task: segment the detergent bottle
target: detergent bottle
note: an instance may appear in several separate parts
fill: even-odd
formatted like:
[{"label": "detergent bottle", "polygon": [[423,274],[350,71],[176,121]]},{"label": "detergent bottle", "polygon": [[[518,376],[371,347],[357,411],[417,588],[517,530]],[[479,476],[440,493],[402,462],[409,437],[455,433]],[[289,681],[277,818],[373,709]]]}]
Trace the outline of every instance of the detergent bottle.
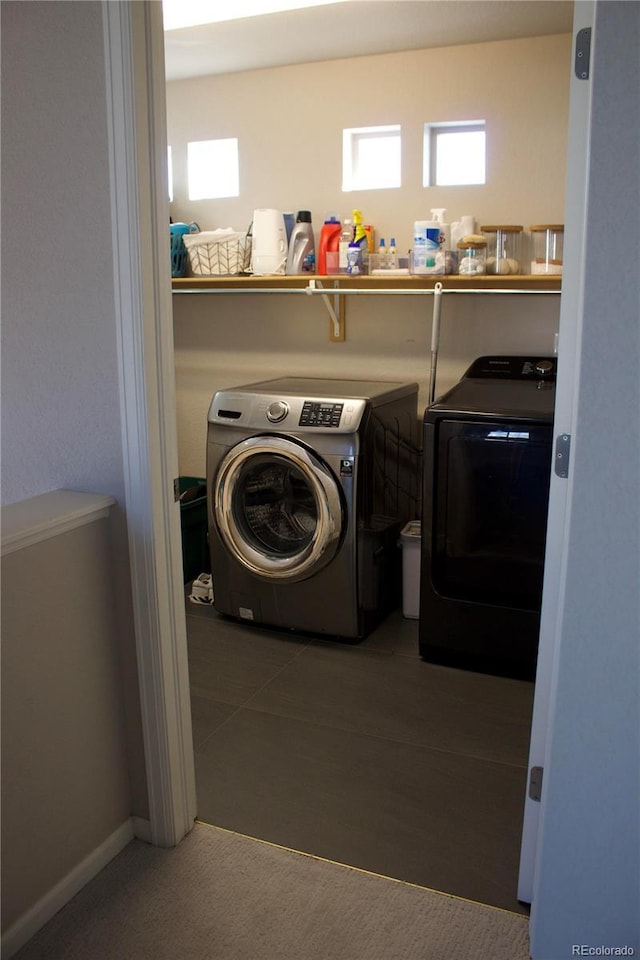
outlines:
[{"label": "detergent bottle", "polygon": [[311,220],[311,212],[307,210],[300,210],[297,215],[296,222],[290,237],[286,266],[286,275],[294,275],[308,272],[312,274],[315,270],[315,244]]},{"label": "detergent bottle", "polygon": [[[338,252],[342,227],[339,220],[335,216],[331,215],[324,223],[320,233],[318,248],[318,266],[317,271],[319,275],[326,275],[328,272],[327,253],[332,253],[337,254]],[[337,272],[337,263],[332,263],[332,272]]]}]

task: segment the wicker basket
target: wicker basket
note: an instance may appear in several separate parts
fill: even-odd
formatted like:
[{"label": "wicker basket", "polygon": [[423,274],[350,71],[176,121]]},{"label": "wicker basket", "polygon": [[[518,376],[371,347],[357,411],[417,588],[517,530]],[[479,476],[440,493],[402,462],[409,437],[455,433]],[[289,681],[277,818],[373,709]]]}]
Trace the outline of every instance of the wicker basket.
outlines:
[{"label": "wicker basket", "polygon": [[172,277],[185,277],[187,273],[188,260],[187,251],[184,245],[183,238],[185,234],[191,234],[199,231],[199,226],[195,223],[176,223],[170,225],[171,271]]},{"label": "wicker basket", "polygon": [[224,231],[211,231],[183,237],[187,250],[191,273],[195,276],[230,276],[242,274],[249,270],[251,255],[251,238],[250,234]]}]

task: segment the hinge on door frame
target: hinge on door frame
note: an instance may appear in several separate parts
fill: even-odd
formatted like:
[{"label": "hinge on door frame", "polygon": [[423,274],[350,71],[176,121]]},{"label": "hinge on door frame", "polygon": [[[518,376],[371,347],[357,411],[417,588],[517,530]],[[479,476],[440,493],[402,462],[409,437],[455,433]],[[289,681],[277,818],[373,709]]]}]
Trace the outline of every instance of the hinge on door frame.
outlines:
[{"label": "hinge on door frame", "polygon": [[540,803],[541,798],[543,774],[543,767],[539,766],[533,766],[530,771],[529,785],[528,794],[530,799]]},{"label": "hinge on door frame", "polygon": [[557,436],[556,441],[555,449],[554,466],[555,472],[558,477],[567,479],[569,470],[570,450],[571,438],[569,434],[564,433]]},{"label": "hinge on door frame", "polygon": [[576,77],[580,80],[589,80],[590,62],[591,28],[583,28],[577,32],[576,36],[575,59],[574,68]]},{"label": "hinge on door frame", "polygon": [[179,477],[174,478],[173,482],[174,498],[174,502],[178,502],[180,498],[180,488]]}]

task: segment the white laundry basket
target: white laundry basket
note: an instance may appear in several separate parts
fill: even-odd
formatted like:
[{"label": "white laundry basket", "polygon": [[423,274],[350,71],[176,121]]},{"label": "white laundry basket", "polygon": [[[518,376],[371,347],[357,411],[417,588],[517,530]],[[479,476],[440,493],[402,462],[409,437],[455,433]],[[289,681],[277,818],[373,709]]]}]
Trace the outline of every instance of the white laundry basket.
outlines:
[{"label": "white laundry basket", "polygon": [[421,521],[409,521],[401,531],[400,538],[402,552],[403,594],[402,611],[404,618],[419,619],[420,574]]}]

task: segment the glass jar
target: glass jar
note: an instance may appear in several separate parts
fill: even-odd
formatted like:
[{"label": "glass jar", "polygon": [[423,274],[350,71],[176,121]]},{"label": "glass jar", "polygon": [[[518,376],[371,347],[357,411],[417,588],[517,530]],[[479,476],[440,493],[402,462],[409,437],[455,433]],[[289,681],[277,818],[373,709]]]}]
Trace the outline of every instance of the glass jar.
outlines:
[{"label": "glass jar", "polygon": [[533,253],[531,264],[531,274],[562,274],[563,264],[563,247],[564,225],[536,225],[530,227],[532,237]]},{"label": "glass jar", "polygon": [[486,273],[486,254],[487,244],[485,238],[478,235],[471,235],[462,238],[457,244],[457,248],[458,266],[457,271],[459,275],[472,276]]},{"label": "glass jar", "polygon": [[504,275],[521,273],[522,253],[522,235],[523,227],[519,225],[487,225],[480,228],[486,238],[487,244],[486,273],[491,274]]}]

